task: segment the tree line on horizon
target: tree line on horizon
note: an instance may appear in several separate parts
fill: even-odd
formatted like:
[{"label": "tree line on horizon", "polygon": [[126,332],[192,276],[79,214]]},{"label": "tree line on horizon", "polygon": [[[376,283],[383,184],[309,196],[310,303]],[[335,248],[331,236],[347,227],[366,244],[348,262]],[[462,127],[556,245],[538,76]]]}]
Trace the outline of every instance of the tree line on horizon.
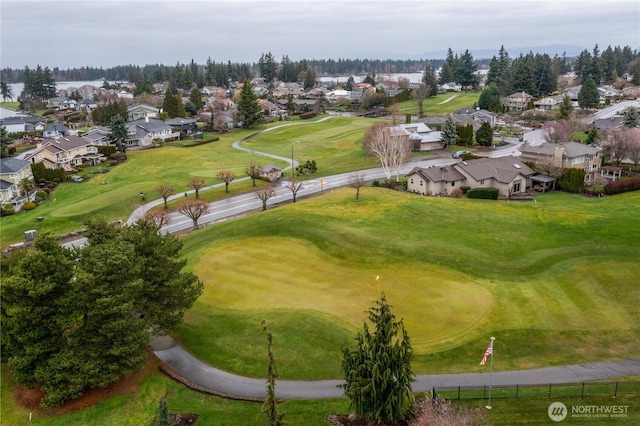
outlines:
[{"label": "tree line on horizon", "polygon": [[[469,61],[470,54],[468,50],[462,55],[454,54],[449,47],[446,59],[351,59],[347,58],[331,59],[305,59],[298,61],[293,61],[285,54],[279,62],[270,52],[262,54],[258,62],[216,62],[209,57],[204,64],[198,64],[193,59],[187,64],[176,63],[175,65],[149,64],[143,66],[130,64],[105,68],[87,66],[65,69],[45,67],[55,81],[76,81],[104,79],[111,81],[127,81],[135,83],[145,78],[152,83],[159,83],[173,79],[180,88],[190,89],[194,84],[203,87],[208,84],[227,88],[230,81],[243,81],[258,75],[271,82],[275,77],[284,82],[303,81],[307,72],[317,75],[368,74],[383,74],[417,72],[423,72],[429,65],[435,69],[443,67],[442,71],[446,76],[452,70],[444,67],[454,59],[477,65],[487,64],[491,69],[500,68],[508,57],[507,51],[502,46],[497,56]],[[585,73],[593,73],[603,82],[610,81],[628,71],[630,65],[639,58],[640,54],[628,46],[609,46],[601,52],[597,44],[590,53],[586,48],[576,57],[559,56],[530,52],[526,54],[521,53],[514,61],[520,58],[527,60],[532,56],[544,57],[548,67],[552,65],[567,70],[574,70],[582,78]],[[0,79],[8,83],[18,83],[24,81],[28,66],[23,69],[6,67],[0,70]]]}]

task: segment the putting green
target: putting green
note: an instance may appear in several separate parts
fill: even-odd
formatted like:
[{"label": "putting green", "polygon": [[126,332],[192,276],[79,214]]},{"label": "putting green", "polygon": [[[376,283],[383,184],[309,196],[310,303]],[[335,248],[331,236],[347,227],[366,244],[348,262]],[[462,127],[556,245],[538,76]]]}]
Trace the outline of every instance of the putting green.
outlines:
[{"label": "putting green", "polygon": [[420,264],[389,266],[379,270],[369,266],[365,269],[333,259],[314,246],[300,240],[272,237],[234,240],[205,251],[196,264],[194,272],[205,281],[205,291],[199,302],[229,311],[248,311],[260,309],[315,310],[335,317],[357,330],[366,318],[365,311],[383,291],[392,305],[397,318],[403,318],[415,352],[424,352],[457,341],[477,338],[493,304],[492,292],[484,286],[458,273]]}]

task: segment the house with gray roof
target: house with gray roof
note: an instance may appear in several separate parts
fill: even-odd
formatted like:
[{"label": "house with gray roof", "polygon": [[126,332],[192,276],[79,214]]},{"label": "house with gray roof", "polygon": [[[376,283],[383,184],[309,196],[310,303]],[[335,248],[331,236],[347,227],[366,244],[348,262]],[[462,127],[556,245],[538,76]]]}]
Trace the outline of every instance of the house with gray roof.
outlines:
[{"label": "house with gray roof", "polygon": [[126,123],[128,133],[127,138],[127,146],[131,147],[136,146],[143,147],[147,147],[151,146],[153,140],[171,141],[172,140],[180,140],[180,132],[173,131],[172,127],[160,120],[150,118],[146,118]]},{"label": "house with gray roof", "polygon": [[531,146],[525,143],[518,148],[522,153],[522,160],[536,163],[551,164],[556,167],[565,168],[575,168],[585,170],[587,180],[591,174],[597,174],[603,161],[603,156],[602,149],[596,146],[591,146],[571,141],[558,144],[545,142],[537,146]]},{"label": "house with gray roof", "polygon": [[530,168],[518,157],[508,156],[509,157],[475,159],[467,161],[461,161],[451,166],[424,168],[414,168],[407,176],[407,190],[425,195],[434,194],[440,194],[451,195],[454,190],[463,186],[474,188],[497,188],[501,196],[509,196],[513,194],[525,193],[531,186],[531,177],[535,175],[534,171]]},{"label": "house with gray roof", "polygon": [[514,93],[508,96],[503,99],[503,103],[509,110],[514,111],[525,111],[530,100],[533,99],[533,96],[523,91]]},{"label": "house with gray roof", "polygon": [[0,204],[4,205],[9,204],[13,205],[15,210],[19,210],[23,203],[35,199],[35,190],[31,194],[23,193],[20,187],[20,182],[24,179],[33,180],[33,174],[30,166],[30,162],[13,158],[4,158],[0,160]]},{"label": "house with gray roof", "polygon": [[100,163],[105,159],[98,151],[96,147],[86,140],[77,136],[71,135],[53,139],[43,139],[37,146],[35,150],[25,157],[25,160],[32,163],[42,163],[48,168],[61,168],[69,172],[74,171],[77,165],[86,163],[93,165]]},{"label": "house with gray roof", "polygon": [[428,151],[442,149],[443,145],[441,141],[441,131],[432,131],[425,123],[412,123],[408,124],[401,124],[390,129],[391,137],[408,137],[416,150],[423,151]]},{"label": "house with gray roof", "polygon": [[131,122],[137,120],[148,118],[157,118],[160,111],[159,109],[147,104],[132,104],[127,109],[127,121]]},{"label": "house with gray roof", "polygon": [[42,117],[30,116],[16,116],[12,117],[8,117],[0,119],[0,126],[4,126],[8,134],[14,133],[25,132],[27,125],[36,125],[44,120]]}]

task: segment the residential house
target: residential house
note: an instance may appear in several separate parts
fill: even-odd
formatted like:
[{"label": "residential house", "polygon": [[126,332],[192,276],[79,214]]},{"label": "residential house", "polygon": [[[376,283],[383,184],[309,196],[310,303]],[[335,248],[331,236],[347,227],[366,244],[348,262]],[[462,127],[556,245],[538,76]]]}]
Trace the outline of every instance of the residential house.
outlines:
[{"label": "residential house", "polygon": [[140,119],[151,118],[157,118],[160,110],[159,109],[147,104],[132,104],[127,109],[127,121],[130,122],[135,121]]},{"label": "residential house", "polygon": [[110,130],[108,127],[99,125],[90,128],[87,133],[81,136],[85,140],[94,145],[102,146],[106,146],[110,145],[109,138]]},{"label": "residential house", "polygon": [[58,122],[56,123],[50,123],[46,124],[43,130],[43,138],[56,138],[64,136],[69,134],[68,128],[62,123]]},{"label": "residential house", "polygon": [[422,151],[428,151],[442,149],[443,145],[441,141],[441,131],[432,131],[425,123],[412,123],[410,124],[402,124],[391,128],[390,130],[393,137],[398,137],[407,136],[417,150]]},{"label": "residential house", "polygon": [[509,156],[497,158],[484,158],[458,162],[450,166],[425,168],[414,168],[407,176],[408,180],[407,187],[408,191],[423,194],[452,194],[453,190],[465,186],[472,188],[495,188],[499,190],[500,195],[507,196],[526,192],[531,186],[531,177],[536,173],[517,157]]},{"label": "residential house", "polygon": [[544,163],[551,164],[556,167],[565,168],[574,168],[583,169],[586,174],[585,181],[590,182],[592,177],[598,174],[600,168],[603,160],[603,154],[601,148],[571,141],[558,144],[545,142],[537,146],[531,146],[527,144],[520,145],[519,149],[522,153],[522,160],[537,163]]},{"label": "residential house", "polygon": [[33,180],[33,174],[30,166],[30,162],[13,158],[4,158],[0,160],[0,204],[9,204],[13,205],[15,210],[19,210],[24,202],[31,201],[35,198],[35,191],[31,194],[23,193],[20,183],[23,179]]},{"label": "residential house", "polygon": [[548,96],[550,97],[545,97],[538,100],[534,101],[534,109],[546,111],[558,109],[560,104],[562,103],[562,97],[556,96]]},{"label": "residential house", "polygon": [[91,99],[83,99],[79,104],[79,110],[87,112],[91,112],[98,107],[98,103],[95,100]]},{"label": "residential house", "polygon": [[193,134],[198,133],[198,128],[196,124],[197,120],[193,119],[182,118],[176,117],[178,118],[173,118],[165,120],[165,124],[169,125],[173,130],[179,132],[183,132],[189,135]]},{"label": "residential house", "polygon": [[[291,102],[294,108],[293,114],[298,114],[306,112],[314,112],[317,114],[321,114],[325,112],[324,106],[321,100],[315,99],[292,99]],[[289,104],[288,99],[283,99],[276,101],[281,110],[286,110]]]},{"label": "residential house", "polygon": [[283,173],[283,169],[277,166],[273,165],[266,165],[259,168],[259,176],[267,179],[268,181],[273,182],[281,178]]},{"label": "residential house", "polygon": [[37,149],[24,158],[25,160],[34,163],[42,163],[48,168],[61,168],[67,171],[72,172],[77,165],[87,163],[91,165],[99,164],[105,159],[98,151],[98,149],[89,142],[81,137],[69,135],[69,136],[52,139],[44,139],[37,145]]},{"label": "residential house", "polygon": [[0,119],[0,125],[5,127],[7,133],[18,133],[27,131],[26,128],[29,125],[36,125],[43,121],[42,117],[28,116],[16,116],[12,117],[8,117]]},{"label": "residential house", "polygon": [[351,92],[346,90],[338,89],[327,92],[325,96],[327,100],[331,102],[335,102],[347,100],[350,100],[350,96]]},{"label": "residential house", "polygon": [[298,83],[287,83],[281,82],[273,89],[272,94],[275,98],[285,98],[290,96],[295,99],[303,96],[304,92]]},{"label": "residential house", "polygon": [[272,102],[262,99],[257,100],[265,116],[270,117],[280,117],[287,114],[286,108],[283,108],[276,104]]},{"label": "residential house", "polygon": [[126,123],[128,135],[127,136],[127,146],[131,147],[135,146],[144,147],[150,147],[154,140],[170,141],[172,140],[180,140],[180,132],[175,131],[167,124],[160,120],[150,118],[146,118]]},{"label": "residential house", "polygon": [[508,96],[503,99],[503,103],[509,110],[514,111],[525,111],[529,102],[533,99],[533,96],[524,92],[517,92]]},{"label": "residential house", "polygon": [[441,93],[452,92],[450,91],[458,92],[462,90],[462,86],[461,85],[454,82],[449,82],[441,85],[438,85],[438,92]]},{"label": "residential house", "polygon": [[493,128],[496,124],[496,115],[486,110],[482,109],[464,108],[454,113],[454,116],[459,115],[468,115],[472,117],[476,121],[481,124],[485,122],[489,124]]},{"label": "residential house", "polygon": [[433,167],[423,168],[417,167],[410,171],[407,176],[407,190],[425,195],[442,194],[451,194],[453,190],[462,186],[466,179],[466,177],[452,166],[441,166],[443,167],[431,166]]}]

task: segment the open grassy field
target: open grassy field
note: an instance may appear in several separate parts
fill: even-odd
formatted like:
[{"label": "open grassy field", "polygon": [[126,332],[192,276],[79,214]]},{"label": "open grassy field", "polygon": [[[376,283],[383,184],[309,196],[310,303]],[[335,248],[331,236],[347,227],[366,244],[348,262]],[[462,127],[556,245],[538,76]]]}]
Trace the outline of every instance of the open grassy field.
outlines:
[{"label": "open grassy field", "polygon": [[485,371],[478,364],[490,336],[496,336],[494,369],[506,370],[631,357],[639,355],[640,294],[636,277],[640,276],[640,227],[633,208],[640,200],[640,193],[595,199],[557,193],[541,196],[536,203],[511,203],[423,197],[367,187],[356,202],[353,191],[346,189],[198,231],[184,238],[189,267],[205,281],[205,292],[190,312],[178,336],[182,343],[199,357],[226,370],[258,377],[263,376],[258,361],[263,355],[260,320],[269,320],[281,377],[293,379],[340,378],[340,348],[349,344],[365,317],[364,312],[383,290],[398,317],[403,317],[415,351],[414,369],[417,373]]},{"label": "open grassy field", "polygon": [[[174,185],[177,194],[189,190],[187,184],[190,178],[196,176],[205,178],[207,186],[221,182],[215,176],[220,170],[231,170],[239,178],[246,176],[245,167],[254,160],[257,164],[274,164],[285,167],[287,163],[232,148],[232,143],[259,130],[277,126],[283,123],[274,123],[255,130],[240,130],[221,136],[218,142],[191,148],[165,147],[141,151],[130,151],[126,162],[111,169],[110,173],[90,175],[91,167],[83,173],[91,178],[81,183],[64,183],[54,190],[51,201],[31,211],[1,218],[0,246],[4,247],[24,239],[24,231],[34,229],[39,232],[48,231],[58,235],[81,229],[86,218],[100,216],[109,221],[121,219],[125,221],[137,206],[141,205],[140,192],[145,192],[148,200],[159,198],[155,188],[164,182]],[[249,148],[280,154],[289,159],[292,140],[301,140],[300,144],[295,144],[296,159],[315,159],[319,167],[318,176],[322,176],[376,165],[375,160],[366,156],[359,145],[366,130],[372,123],[370,119],[343,117],[331,117],[327,122],[319,123],[307,121],[272,131],[246,143]],[[230,186],[231,195],[238,194],[233,181]],[[206,194],[203,198],[214,199],[219,196]],[[43,221],[37,222],[35,217],[44,217]],[[245,191],[250,189],[239,183]]]},{"label": "open grassy field", "polygon": [[[424,115],[441,116],[453,113],[463,108],[472,108],[479,99],[481,92],[447,92],[449,93],[439,94],[433,97],[426,99],[423,103],[423,111]],[[418,114],[418,108],[414,100],[410,100],[399,104],[400,111],[406,114]]]}]

